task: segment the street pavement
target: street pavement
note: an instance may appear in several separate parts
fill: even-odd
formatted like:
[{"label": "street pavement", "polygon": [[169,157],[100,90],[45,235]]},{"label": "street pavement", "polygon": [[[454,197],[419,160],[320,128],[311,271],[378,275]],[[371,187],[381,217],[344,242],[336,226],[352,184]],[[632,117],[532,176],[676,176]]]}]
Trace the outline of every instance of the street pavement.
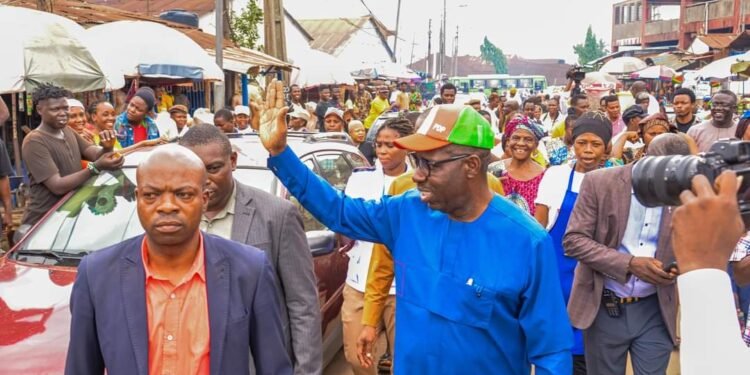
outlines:
[{"label": "street pavement", "polygon": [[346,361],[344,353],[342,349],[337,355],[333,361],[324,369],[323,375],[353,375],[353,373],[347,361]]}]

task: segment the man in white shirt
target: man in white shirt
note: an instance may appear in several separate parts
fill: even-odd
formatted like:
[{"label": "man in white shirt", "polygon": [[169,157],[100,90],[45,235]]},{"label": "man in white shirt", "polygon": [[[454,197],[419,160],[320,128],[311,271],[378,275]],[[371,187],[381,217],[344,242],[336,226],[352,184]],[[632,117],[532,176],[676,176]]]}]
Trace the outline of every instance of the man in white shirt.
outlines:
[{"label": "man in white shirt", "polygon": [[[730,280],[726,270],[729,258],[745,229],[737,203],[738,182],[734,172],[725,171],[716,180],[718,195],[704,176],[695,176],[692,191],[683,191],[680,197],[683,205],[674,211],[672,223],[672,240],[675,254],[681,274],[678,278],[679,294],[681,305],[681,341],[680,358],[682,375],[713,375],[742,373],[750,368],[750,350],[745,344],[740,334]],[[705,227],[710,222],[710,231]]]},{"label": "man in white shirt", "polygon": [[554,96],[547,101],[547,112],[542,116],[541,120],[543,127],[546,132],[550,132],[553,126],[558,123],[565,120],[566,115],[560,112],[560,100],[559,96]]},{"label": "man in white shirt", "polygon": [[176,128],[177,132],[176,137],[181,138],[190,128],[188,125],[189,119],[189,115],[187,107],[183,105],[177,105],[172,106],[169,110],[170,118],[174,121]]},{"label": "man in white shirt", "polygon": [[[662,374],[666,372],[673,347],[677,344],[676,330],[677,302],[674,285],[675,273],[664,270],[674,259],[670,240],[670,209],[661,207],[645,207],[633,196],[632,183],[633,164],[625,166],[598,170],[587,173],[584,179],[563,240],[565,255],[578,259],[568,310],[572,326],[583,330],[587,371],[592,374],[625,374],[627,353],[637,374]],[[661,146],[648,149],[654,156],[687,155],[691,152],[685,140],[679,137]]]}]

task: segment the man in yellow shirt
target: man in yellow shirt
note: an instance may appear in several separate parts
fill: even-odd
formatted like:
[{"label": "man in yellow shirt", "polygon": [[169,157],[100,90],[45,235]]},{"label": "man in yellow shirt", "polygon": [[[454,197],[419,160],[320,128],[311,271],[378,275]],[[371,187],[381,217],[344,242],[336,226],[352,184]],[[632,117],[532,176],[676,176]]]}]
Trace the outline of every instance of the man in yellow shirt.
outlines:
[{"label": "man in yellow shirt", "polygon": [[[390,252],[383,244],[374,244],[367,278],[362,323],[364,327],[357,342],[357,351],[360,362],[365,368],[369,367],[369,363],[372,359],[366,355],[371,352],[372,346],[378,336],[378,331],[383,330],[383,313],[386,307],[393,309],[395,305],[395,296],[388,295],[394,278],[394,262]],[[387,195],[398,195],[417,187],[412,178],[414,172],[410,171],[403,174],[392,182]],[[505,196],[502,185],[494,175],[488,173],[488,186],[494,193]]]},{"label": "man in yellow shirt", "polygon": [[370,107],[370,111],[368,116],[364,122],[364,126],[368,130],[378,117],[392,107],[388,101],[388,88],[385,86],[379,86],[378,89],[378,94],[376,98],[371,102]]},{"label": "man in yellow shirt", "polygon": [[[571,113],[570,109],[572,109],[576,117],[580,117],[584,113],[590,111],[590,105],[587,96],[580,94],[572,97],[570,101],[570,107],[568,115],[572,114]],[[555,138],[561,138],[565,136],[565,121],[563,120],[554,125],[550,133],[550,137]]]},{"label": "man in yellow shirt", "polygon": [[396,97],[396,104],[398,107],[399,112],[409,111],[410,95],[408,85],[406,82],[401,82],[399,85],[399,89],[398,93]]}]

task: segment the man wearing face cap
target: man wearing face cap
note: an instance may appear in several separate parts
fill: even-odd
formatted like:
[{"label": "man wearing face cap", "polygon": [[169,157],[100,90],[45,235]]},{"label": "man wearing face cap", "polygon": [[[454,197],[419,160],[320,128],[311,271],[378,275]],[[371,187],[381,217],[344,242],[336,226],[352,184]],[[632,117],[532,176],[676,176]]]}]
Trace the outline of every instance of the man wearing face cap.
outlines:
[{"label": "man wearing face cap", "polygon": [[494,144],[494,134],[489,123],[472,108],[459,105],[438,105],[421,115],[416,134],[397,139],[394,144],[410,151],[415,170],[413,178],[418,188],[400,195],[375,201],[349,198],[312,173],[286,145],[286,109],[281,109],[276,122],[261,125],[261,141],[270,152],[269,167],[303,206],[328,227],[351,238],[384,244],[391,250],[396,266],[397,299],[394,370],[396,374],[429,373],[528,374],[533,363],[538,375],[572,373],[571,354],[572,332],[568,324],[550,237],[531,217],[506,200],[492,193],[488,188],[487,169]]},{"label": "man wearing face cap", "polygon": [[149,113],[153,110],[156,100],[155,95],[153,90],[147,87],[142,87],[137,90],[136,94],[132,97],[127,106],[125,112],[118,116],[114,125],[114,130],[120,143],[123,148],[148,140],[158,139],[160,136],[159,130],[154,120],[149,117]]}]

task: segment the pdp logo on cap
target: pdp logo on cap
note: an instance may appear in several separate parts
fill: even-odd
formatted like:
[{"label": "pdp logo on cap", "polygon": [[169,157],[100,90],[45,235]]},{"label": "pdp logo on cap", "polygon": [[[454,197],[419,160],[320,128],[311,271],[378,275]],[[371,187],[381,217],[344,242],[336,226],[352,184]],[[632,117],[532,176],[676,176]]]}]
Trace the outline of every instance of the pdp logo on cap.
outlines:
[{"label": "pdp logo on cap", "polygon": [[398,139],[394,142],[399,148],[415,151],[431,151],[452,144],[460,145],[484,149],[492,149],[494,145],[494,134],[489,123],[475,110],[471,107],[462,105],[439,105],[431,108],[420,116],[416,123],[417,130],[415,134]]}]

